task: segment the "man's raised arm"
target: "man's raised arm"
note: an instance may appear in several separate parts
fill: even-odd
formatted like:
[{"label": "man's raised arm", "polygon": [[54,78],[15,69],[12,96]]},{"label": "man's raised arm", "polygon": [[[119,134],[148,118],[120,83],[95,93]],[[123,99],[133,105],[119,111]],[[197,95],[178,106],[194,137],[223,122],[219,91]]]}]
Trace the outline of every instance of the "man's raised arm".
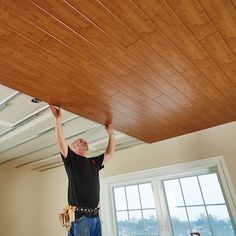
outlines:
[{"label": "man's raised arm", "polygon": [[110,125],[106,127],[106,130],[109,136],[109,139],[107,148],[104,155],[104,159],[103,163],[107,162],[108,160],[112,159],[113,155],[114,157],[115,149],[115,140],[113,131],[111,125]]},{"label": "man's raised arm", "polygon": [[62,116],[60,107],[55,106],[53,105],[49,105],[51,110],[54,117],[55,129],[55,134],[57,143],[59,150],[62,154],[64,158],[66,158],[68,153],[68,147],[65,140],[62,128]]}]

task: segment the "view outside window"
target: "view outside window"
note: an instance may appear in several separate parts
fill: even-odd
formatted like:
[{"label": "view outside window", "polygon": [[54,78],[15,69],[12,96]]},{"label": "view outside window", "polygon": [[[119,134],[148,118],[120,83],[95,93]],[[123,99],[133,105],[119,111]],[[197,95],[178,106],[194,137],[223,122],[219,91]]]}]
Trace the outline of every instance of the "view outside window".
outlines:
[{"label": "view outside window", "polygon": [[156,213],[156,211],[151,183],[147,183],[143,184],[139,184],[113,188],[113,191],[115,203],[116,218],[117,226],[117,235],[122,236],[160,236],[159,231]]},{"label": "view outside window", "polygon": [[174,236],[185,236],[190,235],[190,232],[199,232],[201,236],[235,236],[229,214],[216,173],[210,173],[212,174],[199,175],[188,177],[172,179],[163,181],[165,192],[167,202]]}]

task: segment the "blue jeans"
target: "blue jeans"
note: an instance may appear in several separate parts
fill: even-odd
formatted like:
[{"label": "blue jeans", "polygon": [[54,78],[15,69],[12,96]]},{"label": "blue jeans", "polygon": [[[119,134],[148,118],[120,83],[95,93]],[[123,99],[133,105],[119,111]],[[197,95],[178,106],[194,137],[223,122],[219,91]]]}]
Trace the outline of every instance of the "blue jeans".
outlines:
[{"label": "blue jeans", "polygon": [[74,222],[72,222],[70,230],[68,233],[68,236],[101,236],[101,225],[99,217],[95,217],[91,218],[83,216]]}]

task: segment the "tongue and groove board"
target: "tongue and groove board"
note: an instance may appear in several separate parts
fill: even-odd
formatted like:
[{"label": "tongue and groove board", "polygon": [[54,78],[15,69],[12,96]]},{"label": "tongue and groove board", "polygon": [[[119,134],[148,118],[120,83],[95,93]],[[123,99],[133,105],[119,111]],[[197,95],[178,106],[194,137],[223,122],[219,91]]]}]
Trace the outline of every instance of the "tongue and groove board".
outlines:
[{"label": "tongue and groove board", "polygon": [[236,5],[235,1],[205,0],[119,0],[68,0],[64,1],[52,0],[48,1],[40,0],[29,1],[23,0],[0,1],[0,84],[4,85],[46,102],[62,106],[64,109],[101,124],[112,123],[115,129],[141,140],[150,143],[200,130],[233,121],[236,117]]}]

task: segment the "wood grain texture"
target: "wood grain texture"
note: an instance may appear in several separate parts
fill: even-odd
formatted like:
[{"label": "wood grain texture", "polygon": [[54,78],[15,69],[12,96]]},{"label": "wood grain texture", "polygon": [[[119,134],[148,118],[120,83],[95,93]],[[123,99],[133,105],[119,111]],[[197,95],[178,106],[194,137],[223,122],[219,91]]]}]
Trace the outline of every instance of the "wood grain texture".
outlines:
[{"label": "wood grain texture", "polygon": [[150,143],[162,140],[233,121],[236,117],[236,48],[235,44],[236,20],[236,1],[170,0],[123,0],[119,1],[111,0],[93,0],[89,1],[81,0],[48,1],[44,0],[10,0],[0,2],[0,83],[47,102],[60,105],[65,109],[97,122],[104,124],[112,122],[115,129]]}]

